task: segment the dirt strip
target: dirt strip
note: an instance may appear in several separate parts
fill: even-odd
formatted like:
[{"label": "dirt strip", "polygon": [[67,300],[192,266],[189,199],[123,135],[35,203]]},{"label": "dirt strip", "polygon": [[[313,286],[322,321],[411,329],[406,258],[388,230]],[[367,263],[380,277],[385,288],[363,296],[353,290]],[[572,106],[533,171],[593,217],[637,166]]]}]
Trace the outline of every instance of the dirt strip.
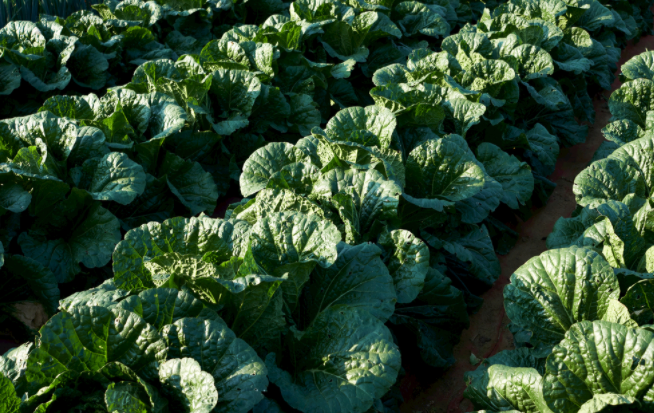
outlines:
[{"label": "dirt strip", "polygon": [[[465,386],[463,376],[465,372],[476,368],[468,362],[472,352],[478,357],[487,358],[503,350],[513,348],[513,339],[507,327],[509,322],[503,307],[503,290],[513,272],[530,258],[539,254],[546,250],[545,240],[559,217],[569,217],[576,207],[572,186],[576,175],[588,165],[598,147],[604,140],[601,130],[608,122],[610,118],[607,102],[611,92],[621,86],[617,77],[610,91],[604,91],[602,96],[596,96],[593,102],[596,113],[595,124],[591,126],[586,143],[562,150],[553,175],[548,178],[558,185],[544,208],[538,209],[529,220],[517,226],[517,230],[520,235],[517,245],[507,256],[499,256],[503,274],[490,290],[483,294],[484,304],[478,313],[471,317],[471,327],[463,332],[460,343],[453,349],[457,363],[433,383],[420,383],[416,377],[408,373],[401,386],[405,401],[401,408],[402,413],[458,413],[474,411],[472,403],[462,397]],[[645,51],[654,49],[654,35],[643,38],[636,44],[630,44],[622,53],[618,68],[632,57]]]}]

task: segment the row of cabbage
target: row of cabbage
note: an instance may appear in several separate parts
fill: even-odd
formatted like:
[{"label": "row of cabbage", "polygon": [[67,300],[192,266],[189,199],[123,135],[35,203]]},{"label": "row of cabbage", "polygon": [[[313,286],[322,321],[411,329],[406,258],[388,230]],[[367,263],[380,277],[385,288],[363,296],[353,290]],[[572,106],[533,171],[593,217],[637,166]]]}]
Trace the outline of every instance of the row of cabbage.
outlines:
[{"label": "row of cabbage", "polygon": [[[495,282],[501,270],[495,252],[509,250],[513,234],[493,213],[499,208],[516,209],[529,204],[534,193],[546,199],[559,147],[583,141],[587,129],[574,119],[589,108],[587,82],[609,87],[621,43],[640,34],[639,14],[594,2],[567,4],[561,1],[513,1],[483,12],[476,26],[467,25],[441,42],[439,53],[425,38],[447,34],[455,24],[440,32],[442,6],[421,7],[405,5],[298,1],[290,5],[289,13],[269,16],[259,26],[220,20],[212,7],[159,17],[166,8],[158,3],[125,2],[98,7],[102,17],[81,13],[64,21],[46,18],[39,23],[12,23],[0,32],[8,58],[59,61],[33,54],[69,42],[77,47],[87,35],[118,46],[135,34],[134,46],[150,45],[148,51],[119,47],[103,80],[111,85],[131,70],[119,62],[139,65],[124,85],[99,94],[53,95],[38,104],[37,114],[0,121],[2,186],[3,304],[38,300],[53,317],[41,330],[37,343],[24,345],[2,357],[3,386],[12,409],[54,411],[69,409],[72,404],[111,411],[262,411],[279,408],[311,411],[386,409],[381,399],[398,379],[401,348],[417,347],[426,364],[443,369],[455,362],[450,351],[480,301],[474,294]],[[224,219],[209,219],[220,195],[228,193],[232,181],[238,181],[243,201],[230,206]],[[81,285],[108,278],[101,286],[67,296]],[[9,73],[19,72],[26,83],[31,75],[12,60]],[[21,85],[9,99],[30,98]],[[230,2],[221,18],[237,12]],[[262,5],[243,9],[266,14]],[[272,395],[263,398],[270,380]]]},{"label": "row of cabbage", "polygon": [[[297,4],[295,8],[279,0],[251,0],[247,1],[195,0],[182,2],[171,0],[148,1],[132,0],[119,2],[112,0],[91,6],[95,10],[75,12],[65,19],[53,16],[41,16],[38,22],[11,22],[3,28],[0,43],[2,82],[0,93],[11,105],[2,108],[0,116],[5,118],[34,113],[48,96],[99,91],[129,82],[137,66],[145,62],[163,58],[175,60],[187,54],[198,54],[212,40],[221,39],[226,31],[244,24],[260,26],[272,16],[284,16],[293,20],[301,29],[301,35],[289,27],[281,33],[283,47],[305,51],[303,40],[318,33],[325,34],[319,39],[327,44],[332,57],[352,56],[362,63],[371,52],[367,48],[383,37],[390,36],[396,39],[418,35],[433,38],[441,37],[479,17],[484,6],[482,2],[437,1],[426,3],[416,1],[368,3],[356,0],[333,7],[308,2]],[[271,65],[265,54],[272,51],[265,49],[261,64]],[[277,45],[279,40],[258,39],[256,41]],[[354,22],[354,16],[370,11]],[[276,37],[275,30],[267,35]],[[274,21],[263,28],[280,22]],[[250,55],[256,51],[247,49]],[[322,28],[328,26],[326,33]],[[385,54],[380,50],[377,55]]]},{"label": "row of cabbage", "polygon": [[654,136],[648,119],[654,107],[648,97],[654,90],[654,53],[646,52],[623,64],[622,71],[623,85],[610,96],[611,121],[603,130],[606,140],[595,154],[591,164],[576,177],[574,187],[578,207],[572,218],[560,218],[547,240],[548,251],[530,260],[515,272],[504,292],[504,304],[518,348],[500,353],[484,361],[480,368],[468,374],[466,396],[479,408],[488,411],[549,412],[649,412],[654,408],[653,388],[654,384],[654,305],[654,202],[652,198],[654,187]]},{"label": "row of cabbage", "polygon": [[[296,141],[324,123],[336,140],[364,146],[363,152],[337,149],[334,156],[359,168],[374,167],[399,187],[403,202],[437,216],[439,233],[459,234],[444,242],[438,233],[419,237],[434,236],[432,247],[447,250],[461,288],[468,291],[469,303],[478,302],[471,293],[491,285],[500,272],[493,250],[507,252],[516,235],[492,213],[500,207],[513,210],[530,205],[532,197],[545,199],[554,185],[545,178],[552,173],[560,146],[583,141],[588,127],[576,123],[574,113],[590,109],[586,78],[608,87],[619,51],[615,34],[639,33],[637,26],[627,28],[627,18],[597,2],[573,6],[560,2],[512,1],[485,13],[477,26],[468,26],[442,42],[442,51],[434,53],[419,31],[414,43],[405,24],[392,22],[385,13],[328,2],[295,2],[290,7],[290,17],[274,14],[260,26],[237,25],[203,47],[189,48],[179,60],[159,59],[139,65],[127,85],[111,88],[105,95],[54,95],[41,103],[38,114],[2,120],[3,145],[2,244],[9,253],[21,253],[52,270],[58,283],[70,283],[82,272],[87,279],[106,266],[122,232],[146,223],[181,215],[212,214],[218,198],[229,192],[235,181],[249,178],[244,164],[254,151],[272,141]],[[42,50],[46,37],[62,45],[79,22],[78,34],[90,35],[96,28],[125,21],[81,13],[63,22],[44,18],[41,23],[14,22],[1,31],[6,54]],[[458,164],[438,188],[428,183],[434,176],[406,184],[406,176],[428,175],[428,159],[419,160],[424,171],[408,170],[409,157],[416,147],[452,132],[466,139],[455,154],[440,154]],[[355,136],[336,125],[349,116],[361,125],[384,119],[386,126]],[[336,45],[350,44],[364,32],[379,52],[361,46],[355,52],[335,51]],[[404,215],[393,227],[414,230],[423,218],[403,207]],[[122,3],[97,6],[106,13],[143,10],[143,4]],[[469,169],[478,179],[461,191],[447,184]],[[327,155],[311,164],[325,173],[334,166]],[[241,192],[246,198],[261,189],[246,185]],[[149,29],[134,24],[129,30],[146,33]],[[107,77],[122,72],[113,68],[101,73]],[[334,63],[317,63],[305,56],[314,56]],[[580,83],[581,89],[568,88],[566,81]],[[270,165],[266,173],[274,173],[279,166]],[[203,24],[190,25],[204,34]],[[164,6],[146,3],[156,10]],[[377,166],[382,158],[388,166]],[[19,107],[6,102],[3,107]]]}]

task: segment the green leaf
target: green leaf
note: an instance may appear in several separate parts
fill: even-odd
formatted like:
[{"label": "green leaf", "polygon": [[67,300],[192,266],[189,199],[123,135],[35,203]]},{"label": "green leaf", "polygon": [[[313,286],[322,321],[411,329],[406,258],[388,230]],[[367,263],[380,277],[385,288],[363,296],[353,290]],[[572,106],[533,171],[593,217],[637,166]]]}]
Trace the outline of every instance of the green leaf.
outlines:
[{"label": "green leaf", "polygon": [[[279,387],[285,400],[292,408],[304,411],[319,411],[327,409],[334,411],[366,412],[373,404],[374,400],[384,395],[395,382],[400,366],[400,355],[387,328],[376,318],[364,310],[344,309],[333,308],[322,312],[305,331],[291,335],[292,344],[290,348],[292,352],[293,375],[277,366],[274,353],[266,358],[270,381]],[[351,381],[352,374],[356,374],[357,380]]]},{"label": "green leaf", "polygon": [[455,363],[453,348],[458,341],[462,330],[469,327],[469,320],[464,299],[463,292],[451,285],[451,280],[443,275],[436,269],[430,268],[425,279],[424,287],[416,299],[409,304],[397,306],[395,312],[390,319],[391,326],[396,336],[409,337],[414,337],[416,346],[420,352],[422,360],[430,366],[438,368],[447,368]]},{"label": "green leaf", "polygon": [[653,383],[653,360],[649,356],[654,334],[644,329],[633,329],[625,326],[604,321],[583,321],[572,326],[560,343],[555,346],[547,360],[547,372],[544,378],[543,391],[546,403],[553,411],[565,413],[579,411],[579,406],[591,400],[595,395],[611,393],[624,395],[630,397],[637,397],[643,401],[643,408],[650,409],[652,403],[646,395],[651,390]]},{"label": "green leaf", "polygon": [[636,268],[646,248],[645,240],[640,235],[634,224],[631,212],[626,205],[615,201],[610,201],[597,207],[597,212],[602,218],[596,219],[596,224],[588,228],[575,243],[597,249],[602,248],[602,253],[612,267],[617,268]]},{"label": "green leaf", "polygon": [[490,58],[493,52],[493,45],[485,34],[480,33],[463,32],[446,37],[443,41],[441,48],[456,57],[456,59],[464,69],[469,69],[474,63]]},{"label": "green leaf", "polygon": [[645,137],[626,144],[615,151],[605,159],[594,162],[576,177],[573,189],[578,203],[583,206],[595,206],[609,200],[622,201],[628,194],[634,194],[642,198],[648,198],[654,181],[654,171],[650,171],[647,167],[654,158],[654,138]]},{"label": "green leaf", "polygon": [[563,42],[561,42],[551,51],[553,62],[557,65],[559,69],[577,74],[580,74],[588,71],[594,62],[584,56],[580,50],[574,46]]},{"label": "green leaf", "polygon": [[578,204],[582,206],[588,206],[592,207],[604,203],[608,200],[622,200],[626,195],[633,194],[640,197],[647,198],[647,184],[639,171],[620,161],[609,156],[605,159],[594,162],[587,168],[580,172],[575,179],[575,184],[573,190]]},{"label": "green leaf", "polygon": [[544,126],[538,123],[526,133],[526,137],[529,143],[530,151],[538,160],[542,167],[542,168],[533,167],[536,170],[540,169],[539,173],[544,176],[548,176],[553,173],[560,150],[557,137],[549,132]]},{"label": "green leaf", "polygon": [[313,193],[323,198],[325,202],[331,203],[338,212],[341,219],[345,224],[346,242],[354,244],[369,238],[369,232],[376,223],[396,217],[399,197],[402,192],[401,188],[393,181],[384,179],[383,175],[375,170],[368,170],[364,171],[351,169],[345,170],[337,168],[322,175],[320,180],[314,185]]},{"label": "green leaf", "polygon": [[209,214],[213,213],[219,195],[217,186],[211,174],[205,171],[199,163],[185,160],[178,156],[170,152],[166,152],[164,160],[159,172],[160,176],[166,176],[168,185],[172,193],[178,198],[181,203],[189,209],[192,215],[196,215],[201,212],[205,212]]},{"label": "green leaf", "polygon": [[169,360],[162,364],[159,370],[159,378],[162,384],[164,393],[170,396],[181,407],[182,411],[189,413],[195,412],[200,413],[209,413],[216,405],[218,398],[218,392],[215,387],[213,378],[210,374],[203,371],[197,361],[188,358]]},{"label": "green leaf", "polygon": [[645,137],[625,144],[610,155],[609,158],[618,160],[624,163],[630,167],[638,170],[642,178],[650,189],[650,195],[654,184],[654,171],[647,167],[654,162],[654,137]]},{"label": "green leaf", "polygon": [[353,246],[343,243],[338,243],[338,257],[334,264],[326,268],[317,267],[312,274],[311,279],[304,294],[309,307],[302,310],[307,312],[307,324],[315,319],[321,312],[331,308],[358,308],[366,310],[382,321],[386,321],[392,315],[397,300],[393,283],[393,279],[381,259],[382,250],[373,244],[365,243]]},{"label": "green leaf", "polygon": [[381,235],[378,241],[385,251],[384,256],[384,260],[391,276],[396,290],[398,303],[408,303],[414,300],[423,288],[425,277],[429,268],[429,250],[426,244],[410,232],[405,230],[394,230],[389,233],[385,233]]},{"label": "green leaf", "polygon": [[326,220],[326,212],[317,204],[287,189],[272,189],[266,188],[260,192],[256,198],[248,203],[242,208],[234,211],[233,218],[246,221],[253,225],[260,219],[271,215],[277,212],[299,212],[307,215],[314,214]]},{"label": "green leaf", "polygon": [[330,24],[323,26],[324,33],[321,37],[321,43],[325,50],[329,55],[342,61],[346,61],[352,59],[358,62],[365,62],[369,54],[369,50],[362,44],[364,37],[355,32],[352,27],[345,21],[335,21]]},{"label": "green leaf", "polygon": [[274,142],[265,146],[252,153],[243,166],[243,171],[240,177],[240,184],[241,192],[244,197],[248,197],[265,188],[274,173],[281,171],[283,167],[302,161],[306,157],[305,153],[289,143]]},{"label": "green leaf", "polygon": [[288,274],[288,279],[282,286],[285,300],[293,309],[297,303],[303,287],[309,279],[309,274],[318,265],[324,268],[328,267],[336,261],[337,253],[336,245],[341,241],[341,234],[331,222],[321,220],[314,215],[304,215],[300,213],[293,213],[281,212],[259,220],[252,228],[250,232],[250,248],[248,252],[251,256],[253,263],[249,264],[246,257],[246,265],[241,267],[241,272],[257,274],[261,272],[278,277]]},{"label": "green leaf", "polygon": [[570,218],[559,218],[555,224],[552,232],[548,235],[546,244],[548,249],[564,248],[575,244],[588,228],[594,224],[599,216],[599,212],[595,209],[584,207],[578,215]]},{"label": "green leaf", "polygon": [[157,376],[157,362],[163,362],[166,356],[165,345],[156,330],[137,315],[121,309],[107,309],[100,307],[78,307],[69,312],[61,312],[54,316],[40,330],[39,345],[28,355],[26,377],[29,383],[30,393],[35,392],[40,388],[48,385],[58,374],[68,371],[76,372],[97,371],[107,363],[113,361],[121,362],[148,380]]},{"label": "green leaf", "polygon": [[507,83],[516,79],[516,72],[509,64],[501,60],[484,60],[475,63],[467,70],[461,81],[462,86],[472,90],[487,93],[491,96],[498,99],[502,99],[502,87]]},{"label": "green leaf", "polygon": [[571,105],[569,99],[564,93],[559,83],[548,77],[535,79],[530,83],[524,82],[520,82],[527,90],[529,94],[538,105],[542,105],[545,109],[554,112],[559,112],[567,109],[571,109]]},{"label": "green leaf", "polygon": [[190,358],[199,363],[199,368],[213,377],[219,397],[213,412],[227,412],[244,413],[248,411],[263,398],[261,392],[266,390],[268,385],[267,370],[263,362],[246,342],[238,338],[220,318],[206,319],[198,318],[183,318],[165,327],[161,334],[168,345],[168,358]]},{"label": "green leaf", "polygon": [[487,219],[490,213],[498,208],[500,204],[500,199],[502,195],[502,185],[486,173],[484,185],[482,191],[470,198],[456,202],[456,208],[461,214],[461,221],[465,223],[474,224],[480,223]]},{"label": "green leaf", "polygon": [[537,46],[524,44],[513,48],[508,55],[514,59],[513,61],[517,64],[517,72],[522,80],[527,80],[534,79],[554,74],[554,67],[552,58],[548,52]]},{"label": "green leaf", "polygon": [[485,105],[475,102],[470,102],[469,100],[461,98],[455,98],[447,101],[443,102],[447,113],[447,117],[452,119],[454,124],[454,132],[464,137],[469,129],[480,122],[482,117],[487,109]]},{"label": "green leaf", "polygon": [[419,206],[433,209],[440,211],[450,203],[472,197],[481,191],[484,185],[484,172],[477,164],[472,154],[455,143],[455,140],[443,139],[425,141],[409,154],[406,165],[407,184],[405,190],[407,195],[419,199]]},{"label": "green leaf", "polygon": [[52,210],[50,215],[45,215],[40,218],[30,231],[21,233],[18,242],[24,254],[52,270],[59,282],[68,282],[80,271],[79,264],[83,264],[86,268],[97,268],[106,265],[110,260],[113,249],[120,240],[120,225],[116,217],[107,210],[100,206],[99,202],[92,200],[90,195],[84,191],[74,188],[67,199],[60,203]]},{"label": "green leaf", "polygon": [[551,250],[529,260],[511,276],[511,283],[504,289],[504,298],[507,315],[513,324],[531,333],[531,343],[535,345],[541,343],[550,347],[556,345],[576,322],[601,319],[607,311],[610,299],[618,299],[620,292],[618,281],[608,263],[596,252],[587,248],[571,247],[566,249]]},{"label": "green leaf", "polygon": [[139,226],[145,223],[153,221],[161,222],[173,215],[174,201],[167,183],[166,177],[158,178],[146,173],[146,186],[144,192],[140,195],[131,203],[122,207],[115,205],[110,206],[111,211],[120,219],[123,230],[128,230]]},{"label": "green leaf", "polygon": [[[290,105],[289,124],[291,130],[296,131],[301,135],[304,136],[310,135],[312,129],[319,126],[321,122],[321,116],[316,104],[311,96],[304,94],[295,94],[290,97]],[[268,107],[266,110],[270,110]]]},{"label": "green leaf", "polygon": [[621,146],[637,139],[642,136],[643,130],[636,124],[632,121],[625,119],[619,120],[608,123],[602,130],[604,137],[608,140]]},{"label": "green leaf", "polygon": [[654,52],[650,51],[647,51],[633,57],[623,64],[620,69],[623,75],[630,80],[641,79],[654,80]]},{"label": "green leaf", "polygon": [[36,24],[30,21],[9,21],[0,31],[0,45],[4,48],[16,50],[22,52],[31,52],[38,55],[43,54],[43,49],[46,44],[46,38],[41,32]]},{"label": "green leaf", "polygon": [[433,131],[438,131],[445,117],[445,112],[441,106],[446,103],[443,96],[446,92],[445,89],[429,84],[420,84],[412,87],[406,84],[393,84],[374,88],[370,92],[377,105],[391,110],[397,117],[399,126],[404,127],[413,126],[418,127],[423,126],[430,127]]},{"label": "green leaf", "polygon": [[631,319],[629,310],[626,306],[616,299],[609,299],[608,307],[602,319],[602,320],[624,325],[631,328],[638,328],[638,323]]},{"label": "green leaf", "polygon": [[98,286],[93,288],[75,293],[70,295],[59,302],[61,310],[70,311],[72,308],[82,306],[95,306],[109,308],[111,307],[129,295],[129,291],[118,289],[115,285],[113,279],[109,279]]},{"label": "green leaf", "polygon": [[[147,129],[140,132],[147,133],[152,139],[163,138],[181,130],[185,126],[187,115],[183,108],[178,105],[175,99],[162,93],[156,92],[133,97],[128,94],[126,98],[121,98],[122,101],[133,100],[131,109],[127,102],[123,103],[128,119],[132,122],[134,117],[130,112],[139,111],[148,115],[147,124]],[[119,92],[123,95],[128,91],[122,88]]]},{"label": "green leaf", "polygon": [[431,8],[424,4],[416,1],[406,1],[398,4],[393,7],[393,13],[397,15],[397,21],[405,36],[410,36],[418,34],[422,34],[433,37],[444,37],[450,33],[450,26],[445,18]]},{"label": "green leaf", "polygon": [[508,154],[495,145],[488,143],[482,143],[477,150],[477,159],[484,164],[487,173],[501,184],[503,188],[501,195],[501,201],[513,209],[518,209],[520,205],[524,205],[531,197],[534,187],[534,179],[530,167],[525,162],[521,162],[515,157]]},{"label": "green leaf", "polygon": [[77,186],[88,191],[95,200],[111,200],[126,206],[145,190],[146,178],[142,167],[128,158],[125,154],[115,152],[106,155],[102,158],[87,159],[82,166],[71,170],[71,174]]},{"label": "green leaf", "polygon": [[14,413],[18,412],[21,401],[17,395],[14,386],[9,378],[0,373],[0,407],[3,412],[10,413]]},{"label": "green leaf", "polygon": [[470,271],[474,276],[478,280],[487,286],[491,286],[499,278],[501,271],[500,265],[491,239],[488,230],[484,224],[480,227],[476,226],[470,226],[468,232],[463,235],[455,234],[446,238],[443,248],[450,253],[455,255],[459,260],[470,263]]},{"label": "green leaf", "polygon": [[137,295],[126,298],[117,303],[116,306],[135,313],[142,317],[146,322],[160,331],[166,326],[186,317],[194,317],[204,314],[208,311],[202,302],[193,296],[189,291],[164,288],[154,288],[142,292]]},{"label": "green leaf", "polygon": [[625,408],[616,406],[629,406],[629,411],[634,407],[637,411],[641,406],[640,402],[635,397],[611,393],[604,394],[597,394],[593,396],[594,397],[583,404],[578,411],[580,413],[590,413],[611,412],[617,409],[621,410]]},{"label": "green leaf", "polygon": [[247,125],[247,120],[240,120],[233,125],[230,125],[230,120],[220,121],[223,117],[231,118],[237,115],[246,117],[250,115],[256,99],[261,91],[261,83],[255,75],[247,71],[237,70],[217,69],[212,75],[210,94],[211,99],[216,101],[216,116],[214,119],[214,128],[217,133],[227,135],[233,133],[234,130],[239,129]]},{"label": "green leaf", "polygon": [[149,406],[140,397],[139,391],[141,390],[138,385],[131,383],[111,383],[108,387],[105,396],[105,401],[108,411],[114,411],[116,410],[131,413],[146,413]]},{"label": "green leaf", "polygon": [[319,158],[318,164],[324,165],[323,171],[327,171],[336,167],[340,167],[348,169],[376,169],[382,171],[386,178],[395,181],[399,186],[404,186],[405,180],[405,169],[399,152],[389,148],[380,148],[378,138],[372,132],[363,130],[352,134],[349,141],[343,141],[333,140],[316,128],[313,132],[313,137],[318,140],[317,154]]},{"label": "green leaf", "polygon": [[12,173],[4,173],[0,172],[0,182],[2,182],[2,186],[0,188],[0,208],[15,213],[19,213],[28,209],[32,199],[32,195],[23,186],[16,182],[17,179],[14,177]]},{"label": "green leaf", "polygon": [[283,411],[277,402],[267,398],[265,398],[255,406],[252,413],[283,413]]},{"label": "green leaf", "polygon": [[4,355],[0,356],[0,374],[3,375],[13,382],[15,386],[22,390],[22,387],[25,383],[25,376],[26,363],[28,356],[34,345],[32,342],[28,342],[7,351]]},{"label": "green leaf", "polygon": [[625,305],[629,312],[631,318],[639,325],[654,324],[654,311],[652,298],[654,298],[654,282],[651,280],[642,280],[630,286],[625,295],[620,300],[621,303]]},{"label": "green leaf", "polygon": [[3,146],[10,148],[10,156],[15,156],[19,149],[34,146],[41,146],[37,141],[39,138],[47,148],[47,153],[57,161],[66,161],[75,147],[77,139],[77,128],[75,124],[69,120],[57,117],[49,112],[41,112],[33,115],[8,119],[0,121],[0,126],[2,129],[2,136]]},{"label": "green leaf", "polygon": [[475,401],[476,406],[490,409],[498,411],[510,409],[516,409],[521,412],[530,413],[548,413],[552,411],[547,406],[543,397],[542,383],[543,379],[536,369],[527,367],[512,367],[496,364],[488,367],[488,382],[486,386],[487,398]]},{"label": "green leaf", "polygon": [[[64,90],[68,85],[72,77],[67,67],[61,67],[58,71],[45,74],[45,79],[36,74],[26,66],[20,66],[21,77],[38,91],[44,93],[56,90]],[[27,64],[33,69],[39,72],[46,70],[41,64],[45,65],[44,59],[38,58],[34,59],[35,56],[30,55],[27,61],[36,62],[33,64]]]},{"label": "green leaf", "polygon": [[150,222],[127,232],[123,240],[116,247],[113,258],[114,281],[117,287],[132,291],[138,291],[154,287],[150,271],[145,267],[144,263],[151,260],[155,257],[169,253],[190,254],[201,257],[208,252],[212,252],[217,263],[227,261],[233,256],[238,256],[244,252],[242,244],[247,245],[247,230],[249,226],[243,221],[233,222],[205,217],[187,219],[179,217],[167,220],[162,223]]},{"label": "green leaf", "polygon": [[[216,265],[208,262],[203,261],[199,255],[189,254],[181,254],[176,252],[172,252],[157,256],[144,263],[145,267],[151,274],[153,283],[158,287],[180,288],[186,282],[195,284],[201,280],[211,280],[214,276],[218,275],[218,269]],[[216,301],[213,297],[209,299],[215,303]]]},{"label": "green leaf", "polygon": [[309,22],[322,22],[327,21],[327,23],[335,17],[344,17],[351,16],[354,14],[351,8],[341,3],[331,3],[325,0],[299,0],[291,4],[290,15],[292,20],[305,20]]},{"label": "green leaf", "polygon": [[[291,107],[286,98],[280,89],[276,87],[272,87],[264,84],[256,101],[250,119],[250,123],[253,130],[261,133],[266,132],[270,126],[276,130],[285,132],[288,130],[287,121],[291,113]],[[297,95],[295,109],[308,109],[307,117],[300,117],[301,121],[313,122],[314,118],[310,111],[315,108],[303,97],[307,95]],[[312,107],[308,107],[304,108],[304,104]],[[319,126],[319,122],[314,126]]]},{"label": "green leaf", "polygon": [[624,119],[632,121],[644,128],[646,127],[646,113],[654,109],[654,81],[647,79],[637,79],[632,81],[625,83],[618,89],[612,93],[609,102],[609,110],[613,116],[612,120],[619,120]]},{"label": "green leaf", "polygon": [[[0,95],[9,95],[20,86],[21,81],[21,77],[19,67],[11,63],[1,62],[0,65],[0,85],[2,85],[0,89]],[[0,56],[2,55],[0,52]]]},{"label": "green leaf", "polygon": [[66,67],[70,70],[72,78],[78,85],[95,90],[101,89],[105,86],[108,76],[107,72],[110,65],[106,55],[90,45],[76,43],[74,51],[66,63]]},{"label": "green leaf", "polygon": [[396,121],[395,117],[389,110],[375,106],[369,106],[365,107],[353,107],[341,110],[329,120],[325,129],[327,136],[338,141],[351,141],[353,136],[357,135],[362,131],[367,131],[376,136],[379,142],[378,146],[382,148],[387,148],[391,146],[392,136],[396,127]]},{"label": "green leaf", "polygon": [[575,24],[577,26],[584,28],[590,32],[598,30],[603,27],[612,27],[614,24],[614,17],[610,10],[599,2],[591,2],[585,12]]},{"label": "green leaf", "polygon": [[250,62],[246,53],[242,46],[238,43],[224,39],[219,40],[213,40],[206,44],[200,53],[200,65],[208,70],[213,71],[219,69],[231,69],[248,71],[250,67]]},{"label": "green leaf", "polygon": [[256,350],[258,354],[265,355],[272,351],[280,351],[280,341],[281,335],[284,331],[287,323],[282,310],[284,303],[282,296],[281,284],[287,279],[269,276],[247,275],[248,276],[235,278],[233,282],[241,284],[240,291],[234,291],[229,297],[225,308],[220,315],[228,322],[231,328],[239,338],[244,340]]},{"label": "green leaf", "polygon": [[479,367],[474,371],[466,372],[464,376],[467,386],[463,395],[474,403],[475,407],[487,409],[491,411],[503,411],[509,409],[519,409],[519,411],[551,412],[547,407],[543,399],[541,374],[544,369],[545,360],[537,357],[534,351],[524,347],[511,350],[505,350],[482,361]]}]

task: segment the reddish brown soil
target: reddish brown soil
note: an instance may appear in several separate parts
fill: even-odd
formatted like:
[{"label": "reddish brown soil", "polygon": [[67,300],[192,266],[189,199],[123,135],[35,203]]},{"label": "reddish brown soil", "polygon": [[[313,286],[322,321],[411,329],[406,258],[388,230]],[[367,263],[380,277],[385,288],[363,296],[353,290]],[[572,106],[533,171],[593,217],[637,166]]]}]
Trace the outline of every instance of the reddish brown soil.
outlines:
[{"label": "reddish brown soil", "polygon": [[[493,287],[482,296],[484,303],[479,312],[471,317],[470,328],[463,332],[460,343],[453,349],[457,363],[433,383],[420,383],[416,377],[409,372],[401,384],[401,389],[406,401],[401,408],[402,413],[418,412],[425,413],[458,413],[474,411],[473,405],[462,396],[466,386],[463,379],[464,372],[476,369],[469,361],[471,353],[486,358],[500,351],[513,348],[513,339],[507,327],[509,321],[505,314],[503,303],[503,290],[513,272],[530,258],[546,250],[545,239],[552,229],[555,222],[561,217],[569,217],[576,207],[575,199],[572,190],[573,181],[577,174],[587,166],[596,150],[604,140],[601,130],[608,122],[610,115],[607,104],[610,92],[606,91],[594,98],[594,107],[596,111],[596,121],[589,131],[589,135],[585,143],[561,151],[554,174],[548,178],[558,185],[546,206],[536,211],[530,219],[518,225],[517,230],[520,235],[517,245],[508,255],[499,257],[503,273]],[[647,36],[634,45],[630,44],[622,53],[618,67],[632,57],[645,51],[654,49],[654,36]],[[621,85],[617,78],[612,87],[612,92]]]}]

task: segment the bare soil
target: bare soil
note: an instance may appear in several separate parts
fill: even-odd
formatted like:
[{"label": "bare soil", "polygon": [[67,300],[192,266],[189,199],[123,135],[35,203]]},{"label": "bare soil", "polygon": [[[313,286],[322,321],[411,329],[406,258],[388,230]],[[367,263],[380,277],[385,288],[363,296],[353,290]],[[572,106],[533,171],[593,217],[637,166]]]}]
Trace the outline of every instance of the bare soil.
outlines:
[{"label": "bare soil", "polygon": [[588,165],[597,149],[604,140],[601,130],[608,122],[610,118],[607,102],[611,92],[619,88],[621,84],[617,76],[620,72],[621,65],[632,57],[645,51],[654,49],[654,36],[643,37],[637,44],[630,44],[622,53],[615,80],[610,91],[605,91],[594,98],[594,106],[596,113],[595,124],[590,126],[589,134],[585,143],[569,148],[562,149],[554,174],[548,178],[557,185],[546,206],[537,210],[529,220],[519,223],[516,230],[520,234],[518,243],[508,255],[499,256],[502,269],[501,276],[491,289],[481,296],[485,300],[479,312],[471,317],[469,329],[463,331],[460,343],[453,349],[457,363],[436,380],[430,383],[422,382],[409,371],[400,385],[405,401],[401,408],[402,413],[418,412],[425,413],[460,413],[474,411],[472,403],[463,397],[465,386],[463,377],[465,372],[476,369],[469,361],[472,352],[479,358],[487,358],[503,350],[513,349],[513,338],[507,327],[509,323],[503,307],[503,290],[513,272],[528,260],[546,250],[545,240],[559,217],[570,217],[576,206],[572,188],[575,177]]}]

